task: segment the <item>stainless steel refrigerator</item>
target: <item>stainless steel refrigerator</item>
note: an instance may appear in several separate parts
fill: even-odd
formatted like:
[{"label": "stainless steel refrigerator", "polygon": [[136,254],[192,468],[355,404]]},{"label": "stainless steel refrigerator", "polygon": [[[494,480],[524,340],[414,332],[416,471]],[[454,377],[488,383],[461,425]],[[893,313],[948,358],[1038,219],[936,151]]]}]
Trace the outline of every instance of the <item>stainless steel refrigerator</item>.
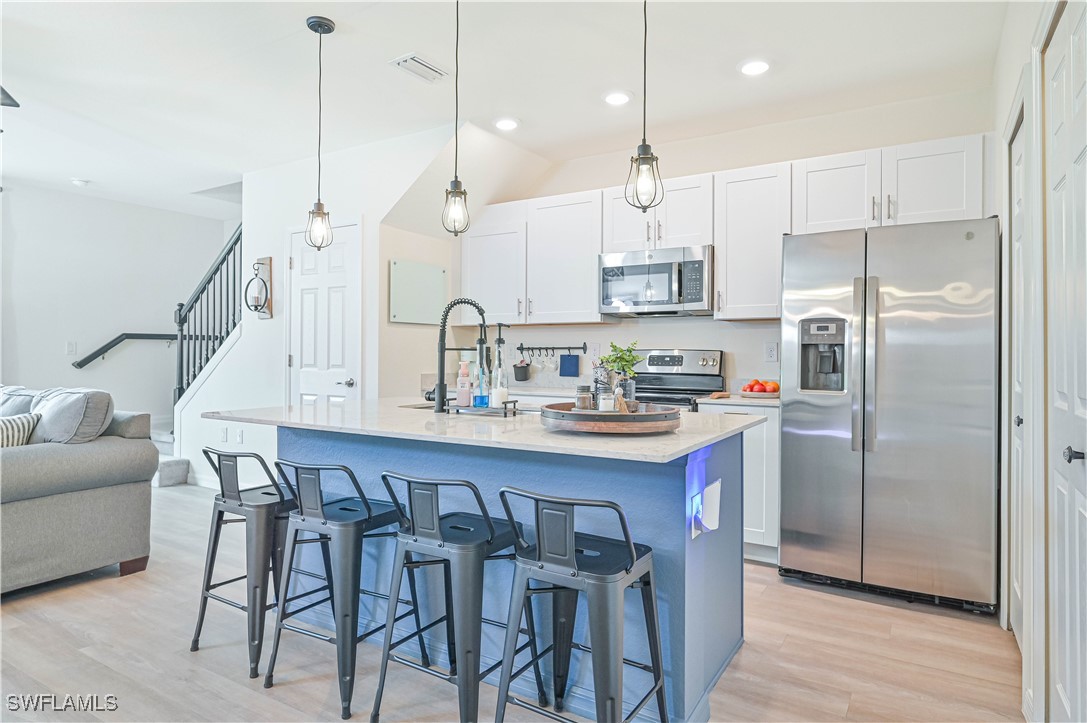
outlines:
[{"label": "stainless steel refrigerator", "polygon": [[781,503],[780,566],[783,574],[804,573],[989,606],[997,601],[998,529],[998,325],[999,227],[996,219],[896,226],[785,237],[783,245]]}]

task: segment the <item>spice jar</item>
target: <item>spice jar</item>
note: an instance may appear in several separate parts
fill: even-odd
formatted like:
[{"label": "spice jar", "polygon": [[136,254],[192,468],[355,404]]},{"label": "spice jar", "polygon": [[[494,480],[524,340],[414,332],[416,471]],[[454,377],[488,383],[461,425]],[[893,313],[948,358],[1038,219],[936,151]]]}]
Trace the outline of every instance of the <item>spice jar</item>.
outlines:
[{"label": "spice jar", "polygon": [[597,409],[602,412],[615,412],[615,397],[614,393],[608,392],[603,392],[598,394]]},{"label": "spice jar", "polygon": [[593,407],[593,396],[589,385],[578,385],[576,389],[575,404],[575,409],[580,410],[591,410]]}]

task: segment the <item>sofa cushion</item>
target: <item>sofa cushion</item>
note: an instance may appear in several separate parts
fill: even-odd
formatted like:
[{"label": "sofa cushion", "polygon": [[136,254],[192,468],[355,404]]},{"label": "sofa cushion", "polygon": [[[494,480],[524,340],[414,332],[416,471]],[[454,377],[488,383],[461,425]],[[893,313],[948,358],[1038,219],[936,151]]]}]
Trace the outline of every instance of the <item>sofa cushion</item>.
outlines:
[{"label": "sofa cushion", "polygon": [[51,442],[76,444],[89,442],[95,439],[106,429],[113,417],[113,399],[106,391],[81,388],[54,388],[41,391],[34,399],[31,411],[40,413],[42,417],[31,436],[31,444]]},{"label": "sofa cushion", "polygon": [[158,468],[158,451],[149,439],[141,440],[110,436],[103,436],[90,443],[76,445],[70,444],[46,443],[0,450],[0,475],[4,482],[0,487],[0,503],[4,503],[114,485],[151,480]]},{"label": "sofa cushion", "polygon": [[112,420],[101,436],[113,436],[131,439],[149,439],[151,430],[150,423],[150,415],[145,413],[138,413],[122,411],[115,411]]},{"label": "sofa cushion", "polygon": [[8,386],[0,387],[0,416],[11,416],[30,412],[33,400],[39,392],[22,386]]},{"label": "sofa cushion", "polygon": [[26,445],[35,426],[42,416],[36,413],[27,413],[15,415],[0,417],[0,447],[16,447]]}]

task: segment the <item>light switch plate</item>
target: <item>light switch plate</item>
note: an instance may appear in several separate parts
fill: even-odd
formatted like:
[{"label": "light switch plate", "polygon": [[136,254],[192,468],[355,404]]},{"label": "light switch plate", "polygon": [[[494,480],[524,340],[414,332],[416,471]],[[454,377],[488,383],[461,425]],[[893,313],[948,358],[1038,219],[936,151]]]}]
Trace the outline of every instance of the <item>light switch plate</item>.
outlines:
[{"label": "light switch plate", "polygon": [[229,438],[229,432],[228,427],[224,426],[221,428],[220,441],[223,442],[228,442]]},{"label": "light switch plate", "polygon": [[778,342],[766,342],[764,345],[764,362],[771,363],[777,363],[779,360],[779,347]]},{"label": "light switch plate", "polygon": [[587,344],[587,349],[588,365],[591,365],[601,357],[601,347],[600,343],[593,342]]},{"label": "light switch plate", "polygon": [[244,440],[243,429],[238,429],[236,433],[236,440],[238,444],[243,444]]},{"label": "light switch plate", "polygon": [[75,341],[67,341],[65,345],[65,354],[69,356],[75,356],[77,353],[77,346]]}]

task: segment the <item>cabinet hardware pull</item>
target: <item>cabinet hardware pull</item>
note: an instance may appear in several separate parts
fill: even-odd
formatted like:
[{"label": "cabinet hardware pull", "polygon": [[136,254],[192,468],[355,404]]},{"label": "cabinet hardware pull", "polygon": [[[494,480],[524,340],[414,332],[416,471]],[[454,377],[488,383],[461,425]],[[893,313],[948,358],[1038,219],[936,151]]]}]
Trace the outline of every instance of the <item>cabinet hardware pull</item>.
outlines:
[{"label": "cabinet hardware pull", "polygon": [[646,241],[647,245],[651,245],[651,224],[648,220],[646,223]]},{"label": "cabinet hardware pull", "polygon": [[872,198],[872,213],[871,220],[876,222],[878,211],[878,202],[877,197],[873,195]]},{"label": "cabinet hardware pull", "polygon": [[527,300],[527,310],[529,315],[533,315],[533,309],[532,307],[533,301],[530,297]]},{"label": "cabinet hardware pull", "polygon": [[517,298],[517,315],[520,316],[522,312],[522,307],[523,301],[521,298]]},{"label": "cabinet hardware pull", "polygon": [[657,225],[657,243],[661,242],[662,238],[662,223],[658,218]]},{"label": "cabinet hardware pull", "polygon": [[891,208],[891,203],[892,203],[890,194],[887,195],[886,210],[886,217],[887,221],[892,219]]},{"label": "cabinet hardware pull", "polygon": [[722,294],[721,290],[717,290],[717,310],[718,312],[722,311]]}]

